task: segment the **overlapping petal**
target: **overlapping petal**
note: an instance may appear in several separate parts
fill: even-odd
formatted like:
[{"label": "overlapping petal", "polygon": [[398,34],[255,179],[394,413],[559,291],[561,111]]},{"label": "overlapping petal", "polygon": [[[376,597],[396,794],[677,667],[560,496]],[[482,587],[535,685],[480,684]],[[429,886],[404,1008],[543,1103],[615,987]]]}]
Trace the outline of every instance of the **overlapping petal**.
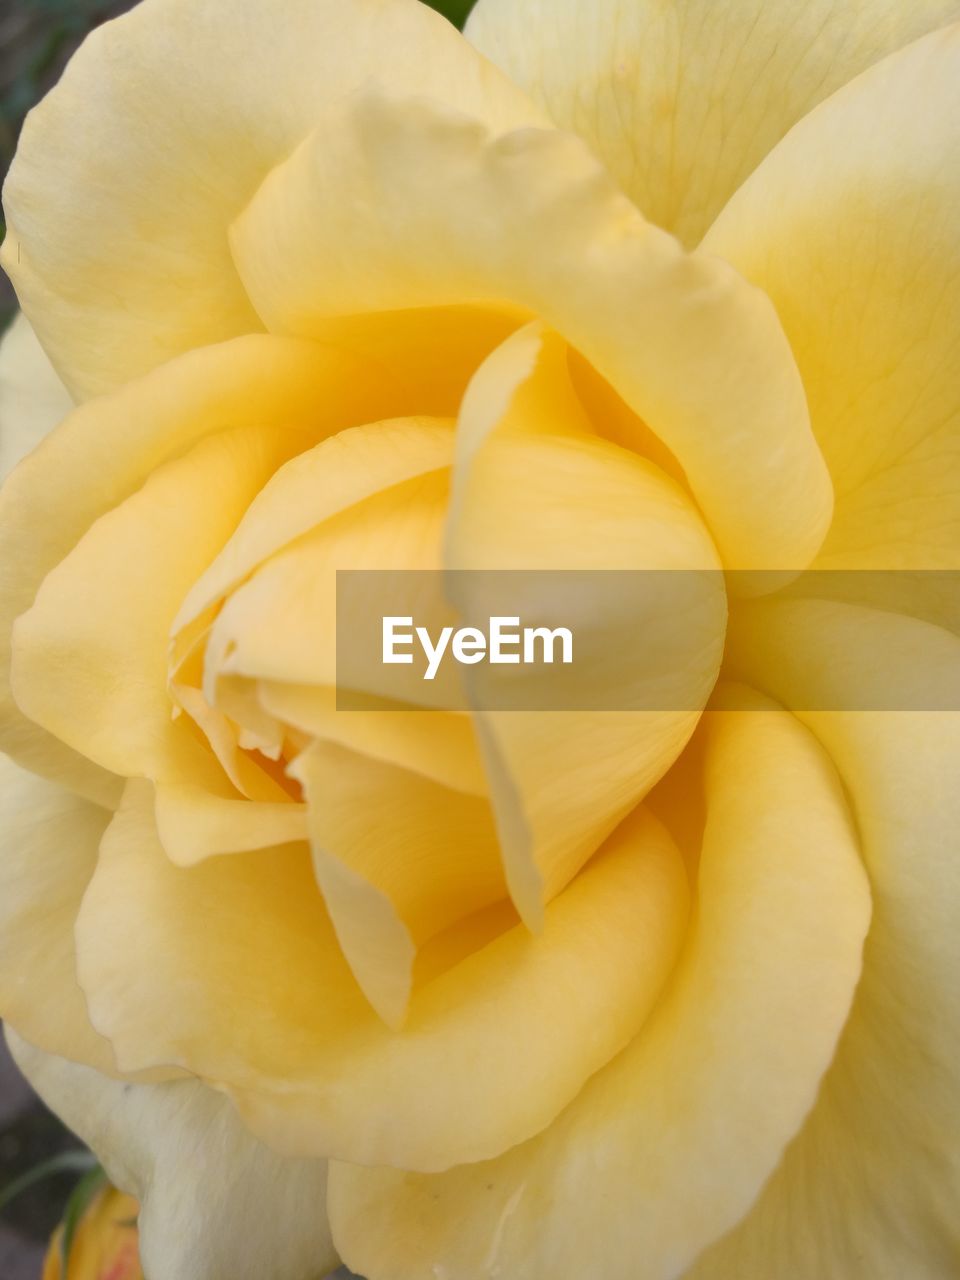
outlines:
[{"label": "overlapping petal", "polygon": [[0,718],[3,748],[31,769],[62,782],[99,802],[116,803],[118,781],[27,720],[12,701],[7,683],[13,621],[30,607],[45,576],[66,556],[97,519],[136,492],[155,469],[221,429],[257,428],[272,422],[279,436],[314,429],[318,436],[382,416],[397,399],[397,388],[389,378],[364,379],[362,364],[350,351],[257,335],[188,354],[150,375],[72,413],[9,477],[0,494]]},{"label": "overlapping petal", "polygon": [[[566,573],[578,570],[620,576],[615,605],[581,586],[556,587],[569,620],[577,619],[579,643],[596,627],[600,666],[625,684],[613,706],[569,710],[563,704],[544,710],[490,709],[480,697],[475,718],[512,897],[526,923],[538,928],[544,905],[569,882],[607,834],[672,765],[690,736],[720,668],[726,604],[716,551],[688,494],[653,464],[595,434],[568,374],[569,352],[562,341],[531,326],[517,333],[487,359],[468,388],[458,423],[456,462],[445,561],[454,576],[464,571],[458,604],[479,616],[503,610],[482,605],[471,570],[523,570]],[[665,602],[647,585],[659,573],[668,583]]]},{"label": "overlapping petal", "polygon": [[957,831],[960,824],[960,640],[935,626],[890,613],[816,601],[744,609],[733,618],[731,659],[797,712],[834,759],[856,820],[875,905],[861,980],[849,1020],[815,1108],[749,1217],[692,1272],[692,1280],[729,1280],[730,1276],[780,1274],[803,1280],[837,1275],[847,1280],[948,1280],[956,1273],[960,1244],[956,1207],[960,1193],[957,1037],[960,1031],[958,911],[960,895]]},{"label": "overlapping petal", "polygon": [[544,1134],[498,1159],[433,1176],[332,1164],[329,1206],[335,1239],[347,1263],[370,1280],[434,1280],[437,1275],[470,1277],[503,1274],[514,1280],[602,1275],[610,1280],[664,1280],[677,1275],[745,1213],[812,1105],[846,1018],[858,976],[871,905],[850,814],[831,762],[807,730],[769,701],[740,690],[736,710],[707,714],[706,811],[696,915],[676,977],[649,1025],[627,1050],[592,1082]]},{"label": "overlapping petal", "polygon": [[44,1049],[113,1073],[115,1065],[109,1043],[93,1031],[77,979],[73,930],[80,903],[95,866],[99,841],[112,815],[107,811],[17,767],[5,757],[0,758],[0,1017]]},{"label": "overlapping petal", "polygon": [[226,1098],[196,1081],[182,1081],[147,1085],[113,1080],[88,1067],[41,1052],[7,1029],[7,1039],[18,1063],[43,1098],[97,1153],[114,1183],[140,1200],[139,1244],[144,1272],[155,1280],[319,1280],[337,1266],[324,1207],[327,1173],[326,1162],[283,1158],[249,1135]]},{"label": "overlapping petal", "polygon": [[924,34],[960,17],[957,0],[803,0],[588,0],[479,0],[466,27],[467,38],[539,102],[557,124],[583,136],[647,217],[694,245],[728,199],[789,129],[821,101],[879,59]]},{"label": "overlapping petal", "polygon": [[[11,680],[18,706],[29,718],[89,758],[120,775],[206,785],[229,796],[231,785],[182,718],[173,720],[167,682],[167,653],[170,625],[187,590],[227,541],[254,496],[276,469],[306,441],[301,432],[279,431],[271,424],[215,433],[151,474],[143,488],[96,521],[66,558],[46,577],[30,610],[15,623]],[[259,798],[266,799],[279,789],[264,774]],[[249,785],[256,788],[255,769],[250,768]]]},{"label": "overlapping petal", "polygon": [[149,786],[132,782],[105,839],[77,927],[79,970],[95,1026],[109,1034],[122,1069],[175,1062],[232,1093],[249,1125],[279,1150],[434,1170],[496,1154],[541,1129],[640,1028],[673,964],[686,924],[687,881],[681,860],[665,830],[653,820],[639,816],[548,910],[544,932],[535,938],[509,920],[484,947],[448,968],[428,966],[428,978],[415,993],[403,1032],[390,1031],[373,1011],[352,979],[316,886],[308,848],[295,846],[207,859],[190,869],[175,867],[164,854],[155,832]]},{"label": "overlapping petal", "polygon": [[960,190],[960,24],[925,37],[876,66],[815,110],[774,150],[725,209],[705,239],[705,247],[729,259],[772,297],[795,353],[810,405],[812,424],[832,474],[837,497],[835,517],[817,566],[833,569],[954,569],[960,566],[960,238],[956,233]]},{"label": "overlapping petal", "polygon": [[500,127],[538,121],[541,113],[500,72],[473,51],[439,15],[414,0],[285,0],[267,5],[255,0],[149,0],[92,33],[72,60],[59,84],[28,117],[4,191],[7,234],[1,259],[57,370],[71,389],[82,397],[112,389],[181,353],[262,328],[232,264],[226,230],[264,179],[339,101],[370,81],[409,91],[427,91]]},{"label": "overlapping petal", "polygon": [[73,402],[51,365],[25,316],[20,312],[0,340],[0,480],[62,420],[73,407]]},{"label": "overlapping petal", "polygon": [[317,878],[343,951],[358,982],[384,1020],[396,1028],[403,1024],[411,995],[417,950],[430,939],[470,916],[508,897],[492,813],[486,798],[459,792],[407,770],[348,751],[330,742],[317,742],[297,758],[290,771],[302,782],[308,805],[310,835]]},{"label": "overlapping petal", "polygon": [[802,385],[770,302],[723,263],[706,255],[686,255],[671,237],[644,221],[579,139],[556,131],[532,128],[497,131],[436,101],[369,91],[340,104],[286,162],[273,170],[231,230],[236,267],[269,330],[300,335],[321,335],[337,315],[463,305],[513,305],[520,316],[539,316],[586,357],[678,459],[729,567],[802,566],[818,549],[832,509],[829,479],[809,430]]}]

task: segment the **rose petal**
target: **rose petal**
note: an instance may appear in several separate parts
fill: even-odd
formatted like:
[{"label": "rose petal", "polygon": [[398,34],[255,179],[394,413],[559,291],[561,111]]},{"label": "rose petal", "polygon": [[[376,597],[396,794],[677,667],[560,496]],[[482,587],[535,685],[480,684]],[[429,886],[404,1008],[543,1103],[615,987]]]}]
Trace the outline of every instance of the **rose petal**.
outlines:
[{"label": "rose petal", "polygon": [[[960,1087],[960,989],[955,978],[960,968],[960,859],[956,856],[960,823],[960,713],[934,708],[960,705],[960,640],[933,626],[880,611],[810,601],[745,610],[733,629],[733,657],[807,722],[836,763],[856,820],[875,904],[861,981],[846,1029],[814,1110],[748,1218],[691,1273],[697,1280],[775,1274],[803,1280],[832,1276],[855,1280],[950,1280],[960,1253],[960,1166],[960,1116],[956,1103]],[[899,705],[899,710],[861,710]]]},{"label": "rose petal", "polygon": [[117,1071],[109,1043],[93,1030],[77,979],[73,930],[80,903],[95,866],[99,842],[111,816],[110,812],[24,771],[0,755],[0,1009],[0,1017],[45,1050],[96,1066],[100,1071]]},{"label": "rose petal", "polygon": [[508,896],[492,814],[485,798],[459,793],[400,768],[378,762],[320,741],[297,758],[290,772],[302,782],[308,805],[310,834],[318,881],[341,945],[358,982],[382,1018],[392,1027],[402,1026],[413,985],[413,965],[418,947],[450,926]]},{"label": "rose petal", "polygon": [[231,262],[226,230],[274,165],[279,164],[335,103],[369,81],[435,94],[500,126],[540,119],[539,111],[435,12],[411,0],[282,0],[266,5],[256,0],[150,0],[88,36],[55,88],[28,117],[3,193],[8,228],[1,259],[54,364],[68,386],[83,398],[118,386],[185,351],[261,328]]},{"label": "rose petal", "polygon": [[19,312],[0,340],[0,481],[73,409],[73,402],[51,365],[26,317]]},{"label": "rose petal", "polygon": [[238,1119],[229,1101],[200,1083],[187,1081],[147,1085],[112,1080],[96,1071],[41,1052],[6,1029],[7,1038],[18,1064],[47,1103],[93,1148],[114,1182],[140,1200],[139,1239],[144,1272],[154,1280],[209,1280],[216,1276],[237,1280],[317,1280],[337,1266],[324,1208],[327,1167],[325,1162],[282,1158],[251,1136]]},{"label": "rose petal", "polygon": [[353,982],[317,892],[308,850],[294,847],[206,860],[191,869],[174,868],[156,839],[149,786],[133,783],[106,836],[77,927],[80,975],[95,1026],[108,1033],[124,1070],[160,1062],[181,1064],[233,1095],[251,1128],[279,1150],[299,1154],[332,1153],[358,1160],[434,1170],[497,1153],[541,1129],[641,1027],[672,965],[686,923],[686,875],[674,846],[659,823],[639,816],[611,841],[608,851],[547,909],[545,930],[534,939],[518,924],[454,966],[431,975],[415,992],[404,1031],[385,1028]]},{"label": "rose petal", "polygon": [[[698,1253],[743,1216],[810,1108],[849,1011],[870,913],[869,894],[843,793],[829,760],[809,733],[785,712],[754,694],[751,710],[711,713],[706,720],[706,815],[695,922],[675,980],[651,1021],[626,1051],[593,1081],[545,1133],[499,1159],[433,1176],[332,1164],[329,1205],[336,1242],[348,1264],[371,1280],[436,1280],[436,1276],[508,1276],[513,1280],[574,1280],[589,1274],[611,1280],[662,1280],[679,1275]],[[751,695],[743,690],[737,704],[743,709]]]},{"label": "rose petal", "polygon": [[612,0],[479,0],[466,26],[466,37],[546,109],[556,123],[583,136],[647,217],[691,245],[697,242],[725,202],[798,119],[869,65],[917,37],[960,16],[957,0],[803,0]]},{"label": "rose petal", "polygon": [[216,431],[275,422],[279,436],[309,428],[319,436],[359,422],[380,419],[396,398],[396,387],[389,381],[363,377],[364,366],[347,350],[256,336],[191,353],[117,393],[76,410],[10,476],[0,492],[0,737],[4,749],[32,770],[65,782],[104,804],[115,804],[119,793],[116,778],[86,762],[26,719],[13,702],[8,687],[11,627],[15,618],[29,608],[43,579],[71,550],[97,518],[136,492],[153,470]]},{"label": "rose petal", "polygon": [[728,567],[781,568],[804,564],[817,550],[830,518],[830,482],[810,431],[802,385],[770,302],[714,257],[686,255],[672,238],[645,222],[578,138],[531,127],[502,133],[429,100],[369,91],[340,104],[317,131],[270,174],[231,231],[238,271],[268,329],[291,334],[322,334],[334,315],[469,304],[509,304],[540,317],[587,357],[679,460]]},{"label": "rose petal", "polygon": [[836,516],[816,567],[835,569],[960,568],[960,238],[957,214],[960,192],[960,25],[928,36],[884,61],[832,97],[793,130],[738,192],[705,239],[705,247],[724,256],[769,293],[777,307],[803,375],[815,431],[832,474],[837,495]]}]

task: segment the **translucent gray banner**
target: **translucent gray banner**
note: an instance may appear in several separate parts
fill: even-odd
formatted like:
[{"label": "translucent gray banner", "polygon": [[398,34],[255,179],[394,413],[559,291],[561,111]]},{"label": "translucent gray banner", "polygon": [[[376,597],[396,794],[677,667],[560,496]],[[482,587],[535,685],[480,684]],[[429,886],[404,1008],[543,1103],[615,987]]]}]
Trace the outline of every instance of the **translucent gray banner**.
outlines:
[{"label": "translucent gray banner", "polygon": [[337,573],[336,702],[338,710],[539,711],[677,711],[702,709],[719,679],[724,685],[723,706],[755,706],[757,690],[796,710],[960,711],[960,571],[813,571],[801,575],[703,570],[550,570],[362,571]]}]

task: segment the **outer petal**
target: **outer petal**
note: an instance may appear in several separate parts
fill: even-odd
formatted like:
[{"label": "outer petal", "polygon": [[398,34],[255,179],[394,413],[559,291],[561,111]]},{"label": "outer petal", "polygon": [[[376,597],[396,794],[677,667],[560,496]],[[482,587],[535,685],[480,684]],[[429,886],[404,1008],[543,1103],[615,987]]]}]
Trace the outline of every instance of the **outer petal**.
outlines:
[{"label": "outer petal", "polygon": [[483,1280],[499,1274],[515,1280],[568,1280],[599,1275],[608,1280],[667,1280],[678,1275],[697,1253],[743,1215],[812,1104],[850,1006],[869,916],[869,896],[844,798],[830,762],[806,730],[766,700],[755,699],[753,711],[707,716],[707,812],[695,925],[677,976],[650,1024],[609,1068],[598,1075],[547,1132],[498,1160],[433,1177],[333,1164],[329,1207],[337,1245],[349,1265],[372,1280]]},{"label": "outer petal", "polygon": [[251,1127],[279,1150],[433,1169],[491,1156],[540,1130],[641,1027],[674,962],[686,922],[687,882],[679,855],[660,824],[639,815],[548,909],[545,931],[536,939],[509,919],[484,946],[458,963],[430,967],[401,1033],[386,1029],[353,982],[316,888],[308,850],[297,846],[207,860],[190,869],[174,867],[158,845],[148,787],[131,784],[108,832],[77,928],[80,975],[96,1026],[108,1032],[124,1069],[175,1061],[232,1094]]},{"label": "outer petal", "polygon": [[115,1072],[114,1056],[108,1042],[93,1030],[76,974],[74,926],[80,902],[95,868],[98,845],[111,813],[27,772],[0,755],[0,1013],[0,1017],[45,1050],[88,1063],[103,1071]]},{"label": "outer petal", "polygon": [[[440,16],[413,0],[281,0],[148,0],[89,36],[57,86],[28,118],[3,194],[8,229],[1,260],[57,369],[71,388],[82,397],[110,389],[187,350],[260,328],[230,261],[226,230],[267,174],[312,129],[327,107],[371,79],[406,90],[427,90],[498,125],[526,123],[540,115],[519,90],[474,51]],[[337,196],[348,206],[353,198],[345,189]]]},{"label": "outer petal", "polygon": [[827,568],[960,568],[960,47],[960,24],[916,42],[863,75],[813,112],[774,151],[730,203],[706,238],[705,247],[726,257],[771,295],[783,322],[805,381],[814,429],[833,476],[838,501],[834,522],[818,565]]},{"label": "outer petal", "polygon": [[648,218],[692,244],[698,240],[724,203],[791,126],[823,99],[874,62],[917,37],[960,16],[957,0],[694,0],[479,0],[466,27],[467,38],[545,106],[553,121],[584,136]]},{"label": "outer petal", "polygon": [[73,402],[51,365],[25,316],[21,312],[15,318],[0,342],[0,481],[4,478],[13,468],[73,407]]},{"label": "outer petal", "polygon": [[77,409],[11,474],[0,495],[0,726],[3,748],[23,763],[102,802],[116,803],[117,781],[27,721],[12,702],[7,686],[12,622],[30,606],[44,577],[65,557],[98,517],[133,494],[154,470],[217,430],[275,422],[283,432],[311,428],[318,435],[382,416],[397,394],[392,380],[363,377],[364,365],[347,351],[258,335],[191,353],[111,396]]},{"label": "outer petal", "polygon": [[[960,992],[960,856],[960,713],[934,709],[960,699],[960,640],[933,626],[880,612],[817,601],[744,611],[733,628],[733,657],[787,704],[825,709],[798,712],[831,754],[850,798],[873,891],[874,915],[865,950],[863,975],[850,1018],[815,1109],[749,1218],[693,1271],[696,1280],[782,1275],[794,1280],[905,1280],[953,1280],[960,1263]],[[892,692],[901,711],[864,711],[850,708],[887,705]]]},{"label": "outer petal", "polygon": [[[15,623],[11,679],[15,700],[27,716],[91,759],[119,774],[185,783],[198,782],[230,794],[230,785],[182,718],[173,721],[166,679],[169,629],[185,593],[227,541],[254,496],[281,463],[307,441],[305,436],[266,425],[212,434],[182,456],[157,469],[139,491],[97,521],[65,559],[45,578],[32,608]],[[260,798],[280,798],[280,789],[263,775]]]},{"label": "outer petal", "polygon": [[769,301],[716,259],[686,255],[673,239],[645,222],[578,138],[550,130],[526,129],[498,133],[435,102],[367,93],[341,104],[263,185],[231,232],[238,270],[268,328],[282,333],[323,334],[332,315],[496,302],[541,317],[589,360],[675,455],[683,468],[727,565],[758,568],[803,565],[816,551],[830,517],[829,480],[810,433],[802,386]]},{"label": "outer petal", "polygon": [[42,1053],[7,1030],[8,1042],[22,1070],[47,1103],[90,1145],[104,1164],[112,1181],[140,1200],[140,1248],[145,1273],[153,1280],[319,1280],[336,1267],[325,1211],[326,1162],[285,1159],[271,1151],[246,1132],[228,1100],[199,1083],[182,1081],[158,1085],[138,1085],[112,1080],[91,1069]]}]

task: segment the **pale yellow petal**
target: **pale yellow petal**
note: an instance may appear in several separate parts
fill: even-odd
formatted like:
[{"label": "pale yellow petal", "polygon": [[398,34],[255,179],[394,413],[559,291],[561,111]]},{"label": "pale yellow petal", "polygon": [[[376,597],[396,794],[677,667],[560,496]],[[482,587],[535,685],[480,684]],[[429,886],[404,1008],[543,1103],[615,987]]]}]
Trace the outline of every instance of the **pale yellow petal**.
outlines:
[{"label": "pale yellow petal", "polygon": [[156,789],[156,819],[159,838],[167,854],[176,864],[188,866],[207,857],[236,852],[245,852],[308,839],[307,812],[302,804],[278,801],[262,801],[222,797],[194,784],[186,783],[178,785],[158,785]]},{"label": "pale yellow petal", "polygon": [[813,1103],[849,1010],[870,915],[869,895],[852,824],[835,771],[813,737],[788,714],[756,697],[750,711],[710,713],[706,726],[706,820],[695,920],[675,979],[650,1023],[619,1058],[597,1076],[544,1134],[499,1159],[434,1177],[332,1164],[329,1205],[337,1247],[351,1267],[371,1280],[476,1280],[500,1274],[514,1280],[582,1280],[670,1280],[746,1212]]},{"label": "pale yellow petal", "polygon": [[21,312],[14,319],[0,341],[0,480],[58,424],[73,407],[73,402],[51,365],[26,317]]},{"label": "pale yellow petal", "polygon": [[232,229],[232,245],[240,273],[267,328],[283,333],[321,334],[335,315],[474,304],[510,304],[541,317],[589,360],[677,457],[728,565],[781,568],[804,563],[816,552],[830,516],[830,483],[809,429],[802,385],[769,300],[715,258],[686,255],[671,237],[646,223],[577,137],[535,128],[498,132],[432,101],[370,92],[343,102],[264,184]]},{"label": "pale yellow petal", "polygon": [[[210,702],[215,704],[218,681],[224,676],[335,687],[338,681],[337,633],[350,634],[347,620],[337,616],[337,573],[374,569],[373,582],[363,579],[351,596],[358,618],[369,625],[383,615],[402,611],[390,601],[389,571],[399,571],[393,589],[403,597],[406,571],[435,572],[439,589],[442,539],[449,493],[449,468],[443,467],[390,486],[348,507],[290,546],[273,555],[228,597],[215,622],[206,648],[203,686]],[[369,678],[369,692],[390,696],[393,687],[388,670],[378,663],[360,665],[360,676]],[[453,449],[448,433],[447,450]]]},{"label": "pale yellow petal", "polygon": [[319,739],[335,743],[376,760],[399,765],[453,790],[473,795],[487,795],[487,783],[471,717],[466,714],[445,714],[441,712],[394,709],[382,711],[351,709],[347,712],[336,710],[337,691],[331,687],[299,685],[287,682],[260,682],[257,694],[264,708],[285,723]]},{"label": "pale yellow petal", "polygon": [[[466,615],[510,614],[498,576],[472,575],[475,570],[529,570],[561,573],[550,625],[571,624],[584,651],[594,635],[603,674],[621,684],[615,706],[572,710],[560,700],[548,710],[490,709],[479,686],[477,723],[512,897],[525,921],[537,929],[545,903],[566,885],[614,826],[664,774],[683,749],[710,694],[720,664],[726,607],[717,554],[689,495],[650,462],[593,434],[567,372],[568,350],[558,338],[530,327],[517,333],[489,357],[469,387],[459,419],[453,497],[445,560]],[[596,571],[596,595],[583,580],[563,577],[575,571]],[[490,580],[501,601],[491,606],[480,598]],[[616,584],[613,599],[600,593],[609,575]],[[706,570],[703,580],[688,570]]]},{"label": "pale yellow petal", "polygon": [[453,448],[452,422],[412,418],[366,424],[342,431],[288,461],[255,498],[230,540],[189,592],[174,623],[175,632],[189,625],[252,573],[264,561],[322,523],[377,492],[450,464]]},{"label": "pale yellow petal", "polygon": [[82,759],[25,718],[12,701],[8,687],[11,626],[15,618],[29,608],[44,577],[68,554],[96,519],[134,493],[158,465],[175,458],[207,435],[222,429],[275,423],[280,434],[310,428],[318,437],[355,424],[384,417],[399,394],[392,380],[366,377],[360,359],[349,351],[256,335],[191,353],[110,396],[77,409],[15,470],[0,492],[0,733],[3,749],[27,766],[106,804],[116,803],[118,788],[112,775]]},{"label": "pale yellow petal", "polygon": [[93,1030],[77,979],[73,930],[80,903],[95,866],[99,841],[112,815],[107,811],[23,770],[0,755],[0,1017],[44,1050],[95,1066],[101,1071],[116,1072],[110,1044]]},{"label": "pale yellow petal", "polygon": [[616,834],[609,847],[547,911],[545,930],[536,939],[517,923],[451,968],[435,969],[415,992],[404,1031],[392,1032],[377,1017],[353,981],[322,905],[306,847],[207,859],[191,869],[176,868],[164,854],[155,834],[149,786],[133,783],[101,846],[101,856],[78,923],[79,970],[95,1026],[107,1030],[123,1067],[176,1062],[231,1093],[254,1131],[280,1150],[434,1170],[495,1154],[541,1129],[640,1028],[673,964],[686,924],[687,883],[680,856],[659,824],[641,815]]},{"label": "pale yellow petal", "polygon": [[210,753],[194,736],[183,717],[175,720],[167,680],[167,649],[171,623],[186,592],[228,539],[254,496],[274,471],[304,440],[298,432],[278,431],[272,426],[238,428],[210,436],[179,458],[155,470],[142,489],[95,522],[65,559],[45,578],[32,608],[15,623],[11,679],[15,699],[26,716],[101,765],[123,775],[206,785],[229,795],[232,789]]},{"label": "pale yellow petal", "polygon": [[[7,232],[1,260],[57,369],[74,392],[85,396],[113,388],[182,352],[261,328],[231,261],[226,230],[269,172],[322,120],[332,105],[370,81],[409,91],[428,91],[501,127],[540,119],[539,111],[437,14],[413,0],[276,0],[149,0],[88,36],[57,86],[28,117],[3,193]],[[337,196],[347,206],[355,197],[345,188]]]},{"label": "pale yellow petal", "polygon": [[925,569],[960,567],[960,170],[960,25],[921,39],[863,75],[813,112],[777,147],[725,209],[704,242],[767,291],[777,307],[805,381],[813,427],[832,473],[837,499],[835,518],[818,564],[822,568]]},{"label": "pale yellow petal", "polygon": [[956,0],[672,0],[479,0],[467,23],[466,37],[538,101],[557,124],[583,136],[647,217],[691,244],[696,243],[723,205],[785,133],[814,106],[874,62],[921,35],[960,17]]},{"label": "pale yellow petal", "polygon": [[44,1053],[7,1031],[8,1041],[19,1065],[46,1102],[95,1151],[114,1183],[140,1201],[139,1241],[144,1273],[157,1280],[319,1280],[337,1265],[324,1209],[327,1167],[324,1161],[286,1159],[249,1135],[228,1100],[196,1081],[146,1085],[112,1080],[93,1070]]},{"label": "pale yellow petal", "polygon": [[377,1012],[392,1027],[402,1026],[412,990],[414,961],[418,947],[458,921],[508,897],[492,813],[486,799],[453,790],[404,769],[367,758],[329,743],[318,742],[297,758],[290,771],[304,785],[316,873],[334,928],[354,975]]},{"label": "pale yellow petal", "polygon": [[[920,622],[872,610],[811,602],[746,611],[734,631],[735,655],[780,699],[804,709],[797,711],[830,753],[850,799],[873,892],[874,914],[864,953],[864,970],[853,1009],[815,1109],[749,1217],[691,1273],[698,1280],[774,1274],[797,1280],[906,1280],[953,1280],[960,1257],[960,1167],[960,1114],[956,1105],[960,1086],[960,989],[955,978],[960,968],[960,860],[957,855],[960,824],[960,643],[956,637]],[[894,697],[899,710],[858,710],[888,705]]]}]

